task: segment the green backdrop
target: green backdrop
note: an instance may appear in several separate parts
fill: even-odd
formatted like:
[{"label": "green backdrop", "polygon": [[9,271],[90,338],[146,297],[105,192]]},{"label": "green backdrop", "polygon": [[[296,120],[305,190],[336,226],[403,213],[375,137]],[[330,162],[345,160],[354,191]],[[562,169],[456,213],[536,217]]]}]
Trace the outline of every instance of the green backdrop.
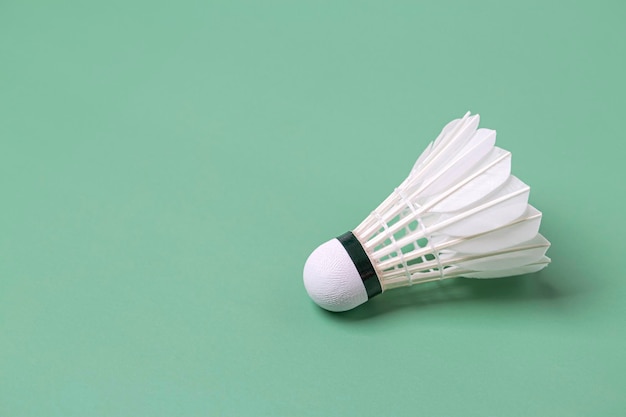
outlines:
[{"label": "green backdrop", "polygon": [[[3,0],[0,5],[0,416],[361,416],[623,416],[626,412],[626,282],[623,265],[625,226],[624,118],[626,89],[626,6],[620,1],[337,2],[77,1],[34,2]],[[316,245],[355,226],[402,180],[421,151],[447,122],[469,110],[482,114],[482,126],[498,130],[498,145],[513,152],[513,172],[532,186],[531,202],[544,212],[542,231],[551,241],[552,266],[537,275],[492,281],[455,280],[387,293],[351,312],[331,315],[313,305],[302,286],[302,266]]]}]

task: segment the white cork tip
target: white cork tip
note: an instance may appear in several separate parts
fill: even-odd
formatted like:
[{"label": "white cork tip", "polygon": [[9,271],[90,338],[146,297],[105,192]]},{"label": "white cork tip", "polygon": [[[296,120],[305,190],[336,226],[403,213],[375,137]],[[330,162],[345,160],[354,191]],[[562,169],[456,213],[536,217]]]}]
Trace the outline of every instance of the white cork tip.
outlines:
[{"label": "white cork tip", "polygon": [[312,252],[306,262],[303,275],[305,288],[313,301],[322,308],[334,312],[346,311],[354,308],[368,300],[367,292],[359,273],[352,260],[339,240],[335,238],[322,244]]}]

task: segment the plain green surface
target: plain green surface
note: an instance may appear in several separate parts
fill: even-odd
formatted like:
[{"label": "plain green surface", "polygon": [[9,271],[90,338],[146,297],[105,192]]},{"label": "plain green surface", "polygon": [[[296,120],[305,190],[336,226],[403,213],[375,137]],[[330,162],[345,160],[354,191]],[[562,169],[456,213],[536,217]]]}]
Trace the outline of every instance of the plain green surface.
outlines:
[{"label": "plain green surface", "polygon": [[[2,1],[0,9],[0,417],[45,416],[622,416],[626,415],[626,329],[624,116],[626,91],[626,7],[622,1],[414,2],[54,2]],[[469,110],[482,114],[481,126],[497,129],[499,145],[513,152],[513,172],[532,186],[531,202],[544,212],[543,232],[552,242],[552,266],[533,276],[495,281],[458,280],[390,292],[347,314],[330,314],[318,309],[306,296],[301,277],[304,260],[318,244],[355,226],[402,180],[421,151],[447,122]]]}]

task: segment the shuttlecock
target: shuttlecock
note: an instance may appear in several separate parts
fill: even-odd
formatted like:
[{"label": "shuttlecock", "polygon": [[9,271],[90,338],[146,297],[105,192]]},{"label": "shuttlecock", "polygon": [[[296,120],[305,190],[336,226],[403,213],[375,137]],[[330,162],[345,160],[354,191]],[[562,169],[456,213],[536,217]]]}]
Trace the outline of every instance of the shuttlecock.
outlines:
[{"label": "shuttlecock", "polygon": [[511,153],[495,146],[496,131],[488,129],[478,129],[479,116],[468,113],[464,117],[450,122],[420,156],[406,179],[366,218],[353,230],[320,245],[307,259],[304,269],[304,283],[309,296],[322,308],[332,311],[346,311],[389,289],[455,277],[476,278],[494,278],[532,273],[543,268],[551,261],[544,255],[551,244],[538,233],[542,214],[528,203],[530,188],[511,174]]}]

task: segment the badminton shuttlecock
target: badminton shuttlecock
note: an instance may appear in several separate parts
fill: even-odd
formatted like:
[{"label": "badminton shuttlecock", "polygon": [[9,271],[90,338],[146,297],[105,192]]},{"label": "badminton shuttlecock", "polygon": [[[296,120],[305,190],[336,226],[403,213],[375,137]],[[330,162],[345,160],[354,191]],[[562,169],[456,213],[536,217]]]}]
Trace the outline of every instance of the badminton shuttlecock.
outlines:
[{"label": "badminton shuttlecock", "polygon": [[496,131],[478,128],[479,116],[468,113],[462,118],[450,122],[420,156],[406,179],[356,228],[319,246],[309,257],[304,268],[304,283],[309,296],[322,308],[332,311],[346,311],[389,289],[455,277],[476,278],[495,278],[531,273],[544,268],[551,260],[544,255],[551,243],[538,233],[542,214],[528,203],[530,187],[511,174],[511,153],[495,146]]}]

